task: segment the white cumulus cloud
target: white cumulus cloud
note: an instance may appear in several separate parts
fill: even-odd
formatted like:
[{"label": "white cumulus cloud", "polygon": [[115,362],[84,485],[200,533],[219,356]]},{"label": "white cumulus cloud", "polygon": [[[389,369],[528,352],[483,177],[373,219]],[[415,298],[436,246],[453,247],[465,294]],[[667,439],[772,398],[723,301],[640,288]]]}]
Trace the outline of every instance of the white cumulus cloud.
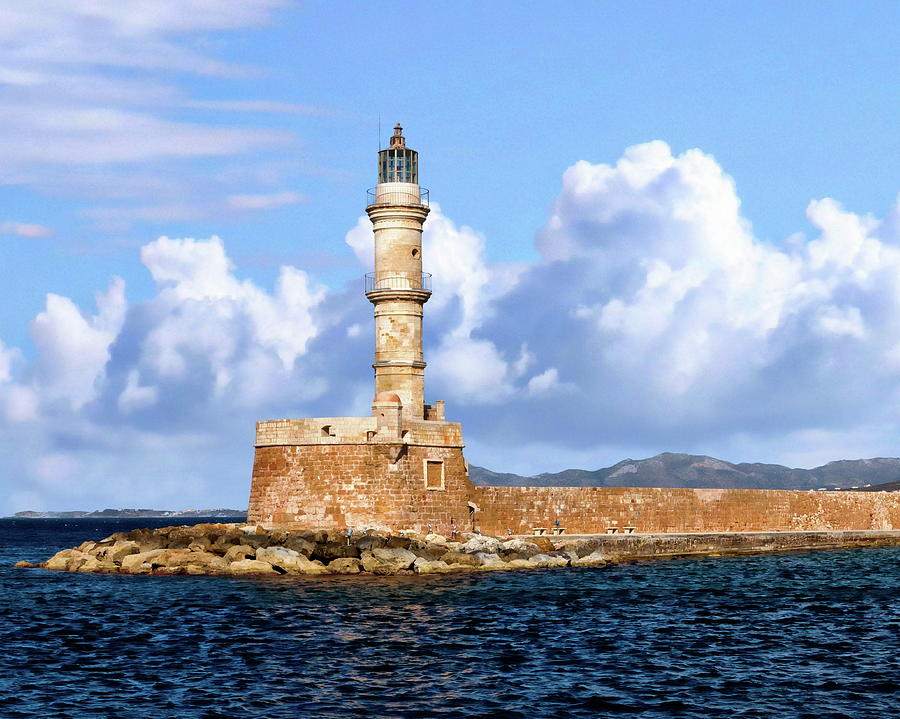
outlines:
[{"label": "white cumulus cloud", "polygon": [[104,378],[110,347],[122,326],[127,306],[123,280],[116,278],[105,293],[97,293],[97,313],[87,318],[69,298],[53,294],[47,294],[46,309],[36,317],[32,325],[32,334],[39,353],[36,380],[43,398],[49,400],[64,400],[76,411],[96,397]]},{"label": "white cumulus cloud", "polygon": [[[897,418],[884,399],[900,392],[896,360],[900,343],[900,254],[896,229],[888,222],[854,214],[830,198],[809,203],[806,216],[816,232],[808,242],[795,237],[780,246],[759,241],[741,212],[735,184],[712,157],[696,149],[675,156],[664,142],[654,142],[629,148],[614,166],[579,162],[565,171],[562,189],[537,240],[543,258],[525,272],[517,286],[493,304],[493,317],[474,333],[511,367],[524,340],[538,367],[553,367],[555,379],[578,390],[556,401],[547,393],[542,414],[526,416],[532,429],[563,442],[582,443],[599,434],[617,442],[636,435],[670,447],[689,438],[694,446],[740,431],[765,435],[786,427],[793,430],[852,425],[874,414]],[[534,377],[511,396],[528,404],[542,380]],[[561,416],[578,417],[574,432]]]}]

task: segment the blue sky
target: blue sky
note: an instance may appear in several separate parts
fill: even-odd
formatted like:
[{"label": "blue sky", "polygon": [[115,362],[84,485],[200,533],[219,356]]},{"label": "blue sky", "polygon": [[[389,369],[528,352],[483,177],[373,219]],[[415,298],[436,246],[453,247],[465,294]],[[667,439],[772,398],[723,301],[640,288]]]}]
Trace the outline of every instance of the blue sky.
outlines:
[{"label": "blue sky", "polygon": [[439,205],[429,222],[425,262],[444,283],[428,307],[429,383],[466,427],[469,460],[499,470],[534,472],[594,466],[665,450],[705,452],[729,459],[811,465],[848,456],[895,455],[900,434],[889,401],[900,389],[900,330],[894,326],[900,143],[900,7],[895,2],[363,3],[186,0],[175,5],[51,1],[32,7],[0,0],[0,98],[6,119],[0,133],[0,261],[5,270],[0,305],[0,457],[7,483],[1,510],[131,504],[243,504],[255,418],[365,412],[370,383],[370,311],[359,289],[366,260],[365,189],[373,184],[378,117],[384,137],[398,120],[421,157],[421,179]]}]

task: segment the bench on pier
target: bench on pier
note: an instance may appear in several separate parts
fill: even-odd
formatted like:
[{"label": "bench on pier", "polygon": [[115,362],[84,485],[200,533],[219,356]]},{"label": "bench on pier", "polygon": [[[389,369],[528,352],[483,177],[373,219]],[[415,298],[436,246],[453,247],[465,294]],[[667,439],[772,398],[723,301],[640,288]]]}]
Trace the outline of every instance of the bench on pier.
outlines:
[{"label": "bench on pier", "polygon": [[554,527],[551,533],[554,535],[561,535],[565,532],[565,528],[558,527]]},{"label": "bench on pier", "polygon": [[543,535],[547,532],[547,528],[542,528],[532,527],[531,531],[533,535]]},{"label": "bench on pier", "polygon": [[636,526],[624,526],[620,527],[616,525],[612,526],[608,526],[606,529],[606,534],[615,534],[620,531],[624,534],[633,534],[636,530]]}]

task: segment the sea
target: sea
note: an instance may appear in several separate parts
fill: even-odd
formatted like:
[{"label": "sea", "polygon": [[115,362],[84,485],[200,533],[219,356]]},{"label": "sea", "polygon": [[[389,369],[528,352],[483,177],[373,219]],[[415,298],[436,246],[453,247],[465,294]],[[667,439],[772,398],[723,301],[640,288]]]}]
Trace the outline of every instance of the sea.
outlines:
[{"label": "sea", "polygon": [[883,719],[900,716],[900,548],[879,548],[645,562],[602,567],[483,573],[445,576],[251,578],[91,575],[12,568],[17,560],[41,561],[62,549],[132,528],[172,524],[165,519],[42,520],[0,519],[0,716],[5,718],[204,719],[331,717],[537,719],[545,717],[767,717],[813,719]]}]

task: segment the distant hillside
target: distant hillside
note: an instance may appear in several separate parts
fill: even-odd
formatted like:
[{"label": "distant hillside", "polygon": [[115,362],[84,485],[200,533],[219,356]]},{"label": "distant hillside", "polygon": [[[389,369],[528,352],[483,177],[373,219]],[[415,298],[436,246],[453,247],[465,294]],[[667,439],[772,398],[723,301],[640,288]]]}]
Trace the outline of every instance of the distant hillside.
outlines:
[{"label": "distant hillside", "polygon": [[870,491],[879,491],[878,485],[896,484],[900,490],[900,458],[884,458],[836,461],[813,469],[794,469],[775,464],[747,463],[734,464],[706,456],[664,453],[651,458],[639,460],[626,459],[610,467],[591,471],[576,469],[527,477],[506,473],[498,473],[470,464],[470,478],[478,486],[562,486],[711,488],[786,489],[796,490],[849,488],[853,486]]},{"label": "distant hillside", "polygon": [[65,518],[69,519],[88,518],[193,518],[199,517],[245,519],[247,510],[219,509],[187,510],[183,511],[144,509],[105,509],[92,511],[74,511],[52,512],[22,511],[12,515],[16,518]]}]

